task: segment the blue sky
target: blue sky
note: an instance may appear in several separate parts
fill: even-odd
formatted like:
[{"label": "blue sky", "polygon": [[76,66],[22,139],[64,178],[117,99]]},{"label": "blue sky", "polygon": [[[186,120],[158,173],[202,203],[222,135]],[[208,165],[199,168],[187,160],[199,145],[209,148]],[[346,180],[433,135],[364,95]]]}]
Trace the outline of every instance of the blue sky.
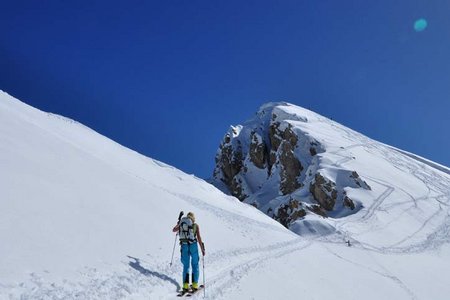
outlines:
[{"label": "blue sky", "polygon": [[[209,177],[213,169],[215,152],[229,125],[241,123],[252,116],[263,102],[283,100],[314,110],[370,137],[415,153],[445,165],[450,166],[450,2],[446,0],[362,1],[331,0],[315,1],[43,1],[18,1],[3,2],[0,11],[0,89],[40,109],[64,115],[77,120],[126,146],[203,178]],[[421,18],[427,21],[428,27],[421,32],[414,31],[414,22]]]}]

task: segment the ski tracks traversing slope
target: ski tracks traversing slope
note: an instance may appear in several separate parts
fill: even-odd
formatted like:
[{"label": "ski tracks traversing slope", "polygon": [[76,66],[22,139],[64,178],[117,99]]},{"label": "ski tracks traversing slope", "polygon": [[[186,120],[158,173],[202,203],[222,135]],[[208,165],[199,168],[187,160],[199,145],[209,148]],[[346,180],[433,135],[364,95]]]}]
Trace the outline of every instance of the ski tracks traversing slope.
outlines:
[{"label": "ski tracks traversing slope", "polygon": [[386,189],[381,195],[377,197],[370,207],[367,210],[364,215],[362,215],[360,219],[363,221],[370,219],[374,214],[375,212],[381,205],[386,199],[386,198],[390,196],[395,189],[395,188],[391,186],[385,185]]},{"label": "ski tracks traversing slope", "polygon": [[45,280],[41,276],[34,273],[30,274],[30,278],[26,281],[14,286],[9,287],[7,294],[0,294],[0,299],[38,299],[91,299],[95,300],[108,299],[123,299],[138,294],[149,295],[153,289],[167,289],[170,285],[166,283],[162,283],[158,278],[150,276],[144,276],[139,272],[131,268],[126,268],[122,271],[108,272],[100,272],[93,268],[86,267],[84,271],[80,272],[80,277],[82,280],[73,281],[65,279],[60,282],[53,282]]},{"label": "ski tracks traversing slope", "polygon": [[[433,167],[419,160],[422,164],[418,163],[414,157],[406,156],[399,151],[394,152],[387,146],[375,143],[370,140],[334,124],[329,120],[330,125],[341,131],[348,140],[363,142],[354,144],[330,153],[344,157],[335,163],[335,166],[341,167],[352,159],[349,153],[342,154],[340,153],[356,147],[362,147],[366,151],[370,153],[378,152],[375,154],[384,159],[395,168],[411,176],[424,184],[427,191],[422,197],[415,197],[409,192],[394,182],[386,182],[380,179],[361,172],[361,176],[379,184],[386,188],[374,201],[368,208],[361,211],[362,215],[358,220],[361,221],[367,221],[373,217],[377,211],[389,211],[394,207],[402,205],[407,206],[401,213],[402,215],[414,209],[421,210],[426,203],[429,209],[430,201],[436,201],[438,204],[438,209],[428,216],[416,230],[405,237],[393,243],[389,246],[382,247],[366,244],[367,247],[384,252],[394,252],[394,253],[423,251],[428,248],[433,248],[449,241],[444,234],[450,226],[449,221],[444,214],[449,214],[450,196],[450,191],[447,189],[450,184],[450,179],[442,173],[442,170],[434,170]],[[407,196],[411,200],[407,201],[392,201],[392,196],[395,191],[400,192]],[[428,233],[426,238],[416,241],[416,236],[421,233],[426,232],[427,229],[432,231]],[[337,229],[341,232],[344,225],[353,221],[342,221],[337,223]],[[437,228],[435,224],[429,228],[429,224],[433,221],[438,221],[443,222]],[[384,224],[381,227],[385,228],[397,219],[393,220]],[[413,243],[407,245],[408,240]],[[346,232],[347,239],[350,234]],[[403,243],[406,246],[400,247]],[[423,201],[423,205],[419,204]]]},{"label": "ski tracks traversing slope", "polygon": [[[9,295],[2,295],[10,299],[124,299],[135,298],[140,299],[144,298],[157,299],[176,299],[176,291],[178,286],[172,282],[181,280],[181,264],[177,258],[173,267],[169,267],[167,262],[154,263],[148,262],[143,259],[139,259],[139,268],[131,266],[130,262],[136,264],[136,258],[127,257],[123,262],[123,269],[110,273],[99,272],[94,268],[87,268],[80,272],[85,282],[75,282],[64,279],[62,283],[48,282],[36,274],[30,274],[30,280],[17,286],[9,288]],[[207,273],[206,282],[208,299],[218,299],[241,278],[259,265],[273,258],[277,258],[307,247],[312,243],[300,238],[295,238],[287,242],[275,243],[260,247],[235,248],[231,250],[214,252],[204,257]]]},{"label": "ski tracks traversing slope", "polygon": [[[407,293],[409,295],[410,299],[418,299],[417,297],[407,285],[401,280],[396,276],[391,273],[388,269],[379,263],[378,263],[376,259],[372,257],[373,261],[378,267],[382,269],[382,271],[377,270],[370,266],[367,266],[350,259],[348,259],[339,254],[332,250],[324,244],[322,246],[330,253],[335,256],[344,261],[354,265],[358,267],[362,268],[374,273],[382,276],[391,280]],[[370,252],[366,252],[369,254],[370,256]]]},{"label": "ski tracks traversing slope", "polygon": [[[229,250],[223,250],[214,252],[204,257],[206,269],[206,299],[219,299],[226,296],[227,291],[238,284],[239,280],[251,272],[256,268],[273,258],[278,258],[290,253],[304,249],[313,243],[300,237],[297,237],[289,241],[275,243],[263,246],[259,246],[236,248]],[[173,269],[167,266],[160,271],[176,278],[180,277],[181,264],[178,261]],[[167,297],[170,299],[177,299],[175,295]],[[202,282],[204,274],[201,272],[200,282]],[[200,296],[203,297],[203,292]]]},{"label": "ski tracks traversing slope", "polygon": [[239,280],[253,271],[258,267],[264,265],[272,259],[280,258],[286,255],[306,248],[310,246],[313,242],[300,238],[295,238],[294,240],[287,242],[273,244],[256,251],[252,249],[236,249],[236,251],[215,254],[213,260],[216,265],[213,270],[209,270],[210,274],[206,281],[207,289],[207,299],[227,299],[226,294],[238,284]]},{"label": "ski tracks traversing slope", "polygon": [[[450,185],[450,179],[427,165],[421,165],[416,163],[412,157],[402,155],[397,152],[388,151],[383,144],[375,148],[382,153],[382,157],[399,169],[405,171],[423,183],[428,191],[426,196],[415,198],[409,193],[403,189],[396,187],[393,183],[387,184],[392,187],[401,191],[407,195],[412,199],[410,207],[403,212],[415,208],[421,210],[420,202],[429,204],[429,201],[436,201],[438,205],[437,210],[425,219],[420,227],[412,233],[392,245],[385,247],[375,247],[384,252],[393,252],[397,253],[414,252],[418,252],[437,247],[450,241],[446,234],[450,225],[448,216],[449,212],[450,192],[447,190]],[[441,221],[441,225],[436,228],[428,234],[426,238],[415,242],[414,239],[417,234],[427,229],[429,223],[436,219]],[[402,244],[410,240],[414,243],[403,247],[398,247]],[[376,178],[369,178],[373,180]]]}]

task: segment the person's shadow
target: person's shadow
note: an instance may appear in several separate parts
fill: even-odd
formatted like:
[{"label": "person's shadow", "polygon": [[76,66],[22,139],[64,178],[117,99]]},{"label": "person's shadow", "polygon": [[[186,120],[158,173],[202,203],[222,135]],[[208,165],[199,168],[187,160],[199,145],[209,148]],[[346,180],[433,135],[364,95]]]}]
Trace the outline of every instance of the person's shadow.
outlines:
[{"label": "person's shadow", "polygon": [[126,256],[134,261],[129,261],[129,266],[138,271],[142,274],[146,276],[153,276],[165,281],[167,281],[171,283],[176,286],[177,290],[177,291],[181,289],[181,287],[179,283],[174,279],[164,274],[149,270],[143,267],[140,263],[140,259],[134,257],[128,256]]}]

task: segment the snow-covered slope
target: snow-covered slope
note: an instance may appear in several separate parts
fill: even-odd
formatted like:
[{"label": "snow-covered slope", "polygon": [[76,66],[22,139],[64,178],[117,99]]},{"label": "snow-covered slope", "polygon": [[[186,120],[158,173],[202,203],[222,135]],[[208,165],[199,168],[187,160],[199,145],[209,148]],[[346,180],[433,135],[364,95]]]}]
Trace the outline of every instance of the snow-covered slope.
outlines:
[{"label": "snow-covered slope", "polygon": [[[414,162],[414,173],[427,179],[404,183],[400,186],[390,182],[372,183],[372,193],[398,194],[400,198],[395,202],[386,197],[375,198],[354,215],[326,222],[335,230],[327,235],[296,235],[255,208],[224,194],[204,181],[123,147],[74,121],[35,109],[0,91],[0,299],[177,299],[175,291],[180,286],[181,266],[177,248],[173,267],[169,266],[175,236],[170,232],[180,210],[195,212],[206,245],[205,274],[207,299],[382,299],[446,299],[450,291],[447,281],[450,271],[448,174],[433,167],[431,162],[415,163],[423,159],[411,155],[399,164],[398,168],[405,168]],[[413,194],[406,200],[403,184],[415,191],[427,186],[430,191],[421,198]],[[351,240],[352,246],[348,247],[344,240]]]},{"label": "snow-covered slope", "polygon": [[369,245],[372,240],[377,240],[376,248],[389,247],[401,252],[412,247],[432,246],[432,236],[436,231],[445,230],[449,221],[448,210],[450,195],[450,170],[446,167],[375,141],[340,124],[306,109],[287,103],[268,103],[261,107],[255,117],[241,125],[232,127],[225,136],[217,154],[214,174],[215,184],[220,188],[226,188],[244,201],[257,207],[295,232],[300,234],[341,232]]},{"label": "snow-covered slope", "polygon": [[[169,276],[150,292],[160,289],[173,292],[179,282],[178,250],[176,254],[177,264],[173,271],[168,269],[174,238],[171,231],[180,210],[195,212],[203,234],[208,253],[231,252],[238,248],[252,248],[263,234],[269,241],[256,245],[268,245],[270,240],[281,242],[292,240],[294,236],[277,223],[253,208],[225,195],[206,182],[153,159],[147,158],[121,146],[74,121],[34,109],[1,92],[0,101],[0,295],[36,299],[47,294],[51,297],[89,298],[109,299],[138,292],[140,288],[150,287],[165,274]],[[127,256],[136,257],[149,272],[155,272],[155,276],[148,279],[127,264],[135,261]]]}]

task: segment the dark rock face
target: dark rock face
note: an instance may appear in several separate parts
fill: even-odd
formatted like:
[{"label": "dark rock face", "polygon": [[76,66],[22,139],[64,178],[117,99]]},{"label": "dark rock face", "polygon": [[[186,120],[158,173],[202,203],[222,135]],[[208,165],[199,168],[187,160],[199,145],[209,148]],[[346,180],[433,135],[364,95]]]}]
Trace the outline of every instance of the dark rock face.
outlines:
[{"label": "dark rock face", "polygon": [[368,190],[371,190],[371,187],[364,181],[360,178],[359,174],[355,171],[353,171],[350,176],[350,178],[353,178],[355,182],[355,184],[359,187],[361,187]]},{"label": "dark rock face", "polygon": [[324,178],[320,173],[317,173],[313,181],[310,185],[310,191],[314,198],[320,205],[320,206],[329,211],[333,210],[337,197],[337,192],[335,183],[329,180]]},{"label": "dark rock face", "polygon": [[281,143],[282,139],[280,135],[280,132],[278,128],[280,125],[279,121],[274,123],[269,126],[269,130],[270,150],[270,158],[269,165],[272,166],[275,164],[276,160],[276,154],[277,150]]},{"label": "dark rock face", "polygon": [[[231,194],[243,201],[248,195],[245,190],[243,179],[249,170],[245,164],[246,156],[248,154],[248,159],[257,169],[265,170],[268,177],[274,172],[279,176],[281,180],[279,188],[281,194],[285,195],[293,192],[303,185],[299,182],[299,177],[304,168],[294,152],[296,148],[299,139],[290,124],[281,124],[280,122],[272,121],[268,127],[268,134],[264,136],[254,130],[251,131],[249,138],[248,149],[242,149],[240,140],[233,141],[232,135],[239,135],[236,131],[226,134],[219,148],[218,154],[216,156],[216,168],[214,175],[222,174],[221,180],[228,188]],[[273,121],[277,117],[272,114]]]},{"label": "dark rock face", "polygon": [[291,224],[298,219],[303,218],[306,214],[306,212],[302,205],[298,200],[292,199],[288,202],[289,203],[280,206],[277,211],[277,214],[274,215],[273,218],[278,221],[287,228],[289,228],[290,223]]},{"label": "dark rock face", "polygon": [[221,168],[224,175],[224,180],[225,178],[226,183],[230,184],[235,175],[239,173],[242,167],[242,155],[241,151],[233,151],[232,145],[222,145],[222,155],[219,156],[219,163],[221,164],[222,168]]},{"label": "dark rock face", "polygon": [[229,189],[231,194],[241,200],[241,201],[247,197],[243,192],[241,184],[242,180],[236,178],[236,175],[240,173],[242,169],[243,165],[243,159],[242,150],[239,142],[237,147],[234,149],[231,143],[231,138],[229,134],[227,134],[224,139],[223,143],[219,146],[219,154],[215,157],[216,165],[220,165],[220,171],[223,175],[222,180]]},{"label": "dark rock face", "polygon": [[257,168],[263,169],[266,167],[266,163],[268,159],[268,155],[266,146],[262,139],[257,133],[253,132],[252,131],[251,138],[251,142],[249,152],[250,159]]},{"label": "dark rock face", "polygon": [[281,148],[280,162],[281,166],[280,179],[281,177],[280,189],[283,195],[285,195],[293,192],[302,186],[297,179],[303,169],[303,168],[299,160],[295,157],[291,143],[283,141],[280,148]]},{"label": "dark rock face", "polygon": [[327,217],[327,215],[324,209],[319,205],[312,205],[307,207],[310,211],[325,218]]},{"label": "dark rock face", "polygon": [[347,196],[345,196],[343,201],[343,205],[346,207],[351,208],[349,209],[353,210],[355,209],[355,205],[352,199],[351,199]]},{"label": "dark rock face", "polygon": [[232,195],[242,201],[249,196],[243,192],[242,185],[242,180],[240,179],[233,178],[229,187]]}]

